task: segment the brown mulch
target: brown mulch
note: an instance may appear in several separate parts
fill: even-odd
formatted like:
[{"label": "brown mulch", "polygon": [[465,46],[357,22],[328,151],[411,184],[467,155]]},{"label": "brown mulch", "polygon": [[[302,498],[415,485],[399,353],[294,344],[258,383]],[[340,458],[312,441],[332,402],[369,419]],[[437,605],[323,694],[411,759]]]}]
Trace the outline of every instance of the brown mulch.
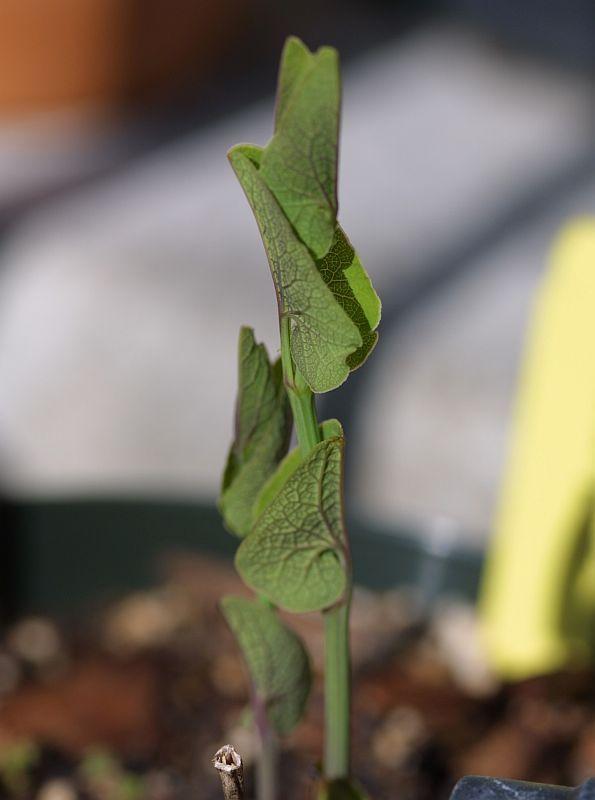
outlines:
[{"label": "brown mulch", "polygon": [[[230,567],[217,562],[185,557],[170,563],[166,582],[153,590],[121,599],[66,631],[51,620],[23,620],[7,631],[0,645],[0,799],[10,800],[220,800],[219,782],[210,761],[217,748],[230,741],[244,755],[251,787],[254,739],[246,723],[247,683],[236,647],[216,608],[221,594],[245,592]],[[577,673],[546,677],[511,686],[471,691],[461,683],[431,628],[414,624],[407,601],[401,594],[357,593],[353,617],[354,682],[353,770],[375,800],[433,800],[447,798],[456,780],[464,774],[479,774],[576,785],[595,772],[595,676]],[[319,671],[322,651],[322,631],[316,614],[292,619],[309,646],[317,673],[312,701],[305,720],[283,745],[284,800],[303,800],[311,791],[322,746],[322,700]]]}]

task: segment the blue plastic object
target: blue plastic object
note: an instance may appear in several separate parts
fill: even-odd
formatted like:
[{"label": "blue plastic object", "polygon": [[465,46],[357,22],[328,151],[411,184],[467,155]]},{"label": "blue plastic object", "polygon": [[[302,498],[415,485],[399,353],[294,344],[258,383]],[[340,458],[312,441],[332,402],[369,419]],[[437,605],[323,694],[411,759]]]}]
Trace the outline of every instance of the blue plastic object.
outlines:
[{"label": "blue plastic object", "polygon": [[591,778],[576,788],[502,779],[490,777],[466,776],[457,783],[451,795],[451,800],[595,800],[595,779]]}]

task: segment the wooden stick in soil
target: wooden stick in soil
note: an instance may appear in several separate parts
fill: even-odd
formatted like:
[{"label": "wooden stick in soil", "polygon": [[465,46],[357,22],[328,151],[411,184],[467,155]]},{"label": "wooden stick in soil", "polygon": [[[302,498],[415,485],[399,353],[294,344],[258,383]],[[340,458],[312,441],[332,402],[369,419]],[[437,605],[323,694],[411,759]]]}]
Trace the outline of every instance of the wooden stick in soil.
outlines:
[{"label": "wooden stick in soil", "polygon": [[225,745],[217,751],[213,760],[214,766],[218,771],[220,776],[223,792],[224,800],[244,800],[244,779],[242,758],[231,745]]}]

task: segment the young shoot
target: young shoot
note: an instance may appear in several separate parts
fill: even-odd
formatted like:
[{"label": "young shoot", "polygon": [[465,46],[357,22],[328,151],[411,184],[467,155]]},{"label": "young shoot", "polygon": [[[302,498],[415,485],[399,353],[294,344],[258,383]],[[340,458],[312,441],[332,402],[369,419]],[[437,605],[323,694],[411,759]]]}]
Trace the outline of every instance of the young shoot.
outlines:
[{"label": "young shoot", "polygon": [[[285,43],[279,75],[274,133],[267,146],[237,145],[227,155],[255,216],[266,252],[277,298],[281,358],[273,363],[249,327],[241,329],[239,343],[239,382],[235,434],[223,477],[220,506],[227,529],[242,539],[236,555],[236,569],[255,594],[254,600],[226,597],[221,609],[239,644],[250,675],[254,721],[262,743],[257,779],[259,800],[279,799],[275,760],[279,739],[296,727],[305,710],[311,682],[309,659],[301,639],[278,617],[278,608],[294,613],[321,612],[325,628],[325,745],[319,797],[340,800],[364,797],[350,779],[350,686],[349,613],[352,583],[351,561],[344,521],[342,484],[345,439],[338,420],[317,421],[314,395],[338,388],[366,359],[376,344],[381,303],[350,241],[338,223],[337,178],[341,89],[338,53],[328,46],[313,53],[294,36]],[[287,453],[293,426],[298,446]]]}]

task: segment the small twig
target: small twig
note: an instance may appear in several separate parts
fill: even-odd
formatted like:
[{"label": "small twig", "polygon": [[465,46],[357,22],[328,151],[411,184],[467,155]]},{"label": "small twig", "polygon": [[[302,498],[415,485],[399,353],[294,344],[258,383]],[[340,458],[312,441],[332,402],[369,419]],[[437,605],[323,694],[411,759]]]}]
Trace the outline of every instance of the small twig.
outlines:
[{"label": "small twig", "polygon": [[213,764],[218,771],[220,776],[223,790],[224,800],[244,800],[244,779],[242,758],[231,745],[225,745],[217,751],[213,760]]}]

